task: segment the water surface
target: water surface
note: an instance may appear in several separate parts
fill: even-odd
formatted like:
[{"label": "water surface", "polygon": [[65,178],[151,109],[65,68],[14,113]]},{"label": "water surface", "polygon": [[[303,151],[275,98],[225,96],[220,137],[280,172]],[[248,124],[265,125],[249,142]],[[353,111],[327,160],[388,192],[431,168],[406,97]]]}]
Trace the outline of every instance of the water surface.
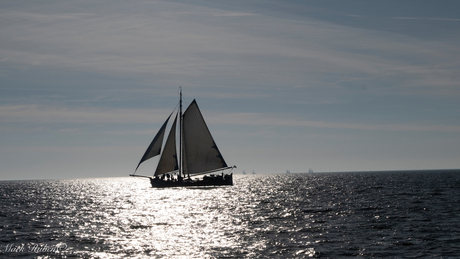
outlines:
[{"label": "water surface", "polygon": [[211,188],[180,188],[152,189],[148,181],[136,178],[104,178],[65,180],[7,181],[0,182],[0,257],[59,258],[118,258],[125,257],[148,258],[304,258],[379,257],[454,257],[460,255],[460,171],[421,171],[407,172],[341,173],[267,175],[234,175],[234,186]]}]

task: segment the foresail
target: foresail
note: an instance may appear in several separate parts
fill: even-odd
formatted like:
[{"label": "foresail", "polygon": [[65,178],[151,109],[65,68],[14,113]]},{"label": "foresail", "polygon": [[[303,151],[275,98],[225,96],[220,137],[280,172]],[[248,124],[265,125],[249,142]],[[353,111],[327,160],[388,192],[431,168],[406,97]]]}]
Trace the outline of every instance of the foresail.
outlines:
[{"label": "foresail", "polygon": [[163,153],[162,153],[156,170],[154,175],[159,175],[171,172],[177,170],[178,170],[178,163],[176,149],[176,130],[177,114],[176,117],[172,126],[164,147]]},{"label": "foresail", "polygon": [[144,154],[135,170],[136,172],[141,163],[153,157],[157,156],[161,152],[161,148],[165,132],[166,127],[171,115],[170,115],[164,123],[154,138]]},{"label": "foresail", "polygon": [[226,163],[216,145],[207,126],[195,100],[194,100],[186,110],[183,116],[183,140],[184,148],[183,146],[184,174],[192,175],[227,167]]}]

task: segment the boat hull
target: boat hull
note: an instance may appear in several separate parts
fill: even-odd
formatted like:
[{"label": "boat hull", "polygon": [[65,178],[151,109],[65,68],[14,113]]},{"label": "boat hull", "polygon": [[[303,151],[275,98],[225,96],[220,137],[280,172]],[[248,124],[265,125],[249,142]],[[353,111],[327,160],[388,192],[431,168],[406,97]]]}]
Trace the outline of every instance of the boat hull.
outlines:
[{"label": "boat hull", "polygon": [[165,181],[153,178],[150,178],[151,184],[153,188],[158,188],[177,187],[200,186],[214,186],[233,185],[233,180],[232,173],[228,175],[218,176],[206,176],[202,179],[198,179],[190,180],[189,179],[181,181]]}]

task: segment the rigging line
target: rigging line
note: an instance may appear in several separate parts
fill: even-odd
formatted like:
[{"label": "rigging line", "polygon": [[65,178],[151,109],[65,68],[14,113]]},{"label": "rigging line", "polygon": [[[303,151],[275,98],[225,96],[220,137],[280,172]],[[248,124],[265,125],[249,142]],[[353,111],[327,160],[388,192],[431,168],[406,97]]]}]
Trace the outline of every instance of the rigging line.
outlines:
[{"label": "rigging line", "polygon": [[171,114],[175,111],[176,111],[176,110],[178,107],[180,103],[179,101],[173,110],[173,112]]}]

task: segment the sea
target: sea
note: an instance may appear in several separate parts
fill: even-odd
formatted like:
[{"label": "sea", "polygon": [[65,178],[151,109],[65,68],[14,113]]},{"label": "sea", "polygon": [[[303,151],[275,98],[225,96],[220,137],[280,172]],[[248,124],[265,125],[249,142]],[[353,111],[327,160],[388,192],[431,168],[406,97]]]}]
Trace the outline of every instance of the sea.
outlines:
[{"label": "sea", "polygon": [[460,170],[427,170],[417,171],[319,173],[299,173],[272,175],[248,175],[234,174],[234,185],[222,187],[190,188],[185,187],[157,189],[151,187],[149,181],[139,178],[102,178],[57,180],[0,181],[0,258],[460,258]]}]

